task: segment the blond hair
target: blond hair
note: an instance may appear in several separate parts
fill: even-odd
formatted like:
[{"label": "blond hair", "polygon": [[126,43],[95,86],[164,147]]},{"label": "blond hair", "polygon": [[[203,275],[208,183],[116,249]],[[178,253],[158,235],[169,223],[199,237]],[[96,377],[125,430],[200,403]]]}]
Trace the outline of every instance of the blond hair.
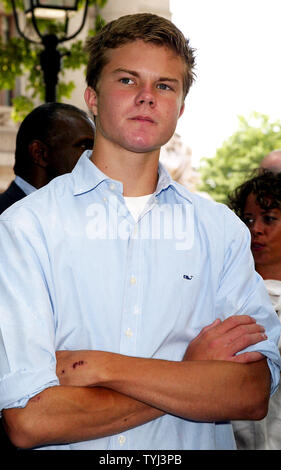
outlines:
[{"label": "blond hair", "polygon": [[123,16],[106,24],[96,36],[89,38],[86,43],[86,50],[89,55],[89,60],[87,68],[86,80],[88,85],[96,89],[103,67],[108,63],[107,51],[137,40],[141,40],[161,46],[165,46],[171,49],[182,58],[184,65],[183,90],[184,97],[186,96],[194,80],[195,76],[194,70],[195,64],[194,50],[190,47],[189,42],[178,28],[170,21],[162,17],[148,13]]}]

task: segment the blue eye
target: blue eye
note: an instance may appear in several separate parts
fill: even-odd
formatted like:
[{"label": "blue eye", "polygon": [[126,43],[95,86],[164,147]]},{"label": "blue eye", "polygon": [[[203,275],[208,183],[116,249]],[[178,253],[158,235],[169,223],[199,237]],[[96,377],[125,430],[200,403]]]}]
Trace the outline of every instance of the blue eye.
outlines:
[{"label": "blue eye", "polygon": [[157,87],[163,90],[171,90],[171,87],[168,85],[164,83],[161,83],[157,85]]},{"label": "blue eye", "polygon": [[128,84],[129,85],[134,83],[133,79],[126,77],[123,78],[122,79],[121,77],[120,82],[124,84]]}]

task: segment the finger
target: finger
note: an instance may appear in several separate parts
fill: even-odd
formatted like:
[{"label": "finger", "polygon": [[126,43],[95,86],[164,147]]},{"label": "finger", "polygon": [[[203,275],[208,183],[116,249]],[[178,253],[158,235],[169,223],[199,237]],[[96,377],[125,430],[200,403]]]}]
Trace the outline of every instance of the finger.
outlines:
[{"label": "finger", "polygon": [[227,346],[228,349],[230,354],[233,355],[241,351],[249,346],[253,345],[266,340],[267,336],[263,333],[252,333],[250,334],[246,334],[238,338]]},{"label": "finger", "polygon": [[251,324],[245,325],[240,325],[232,329],[220,337],[224,340],[224,344],[229,344],[238,340],[243,337],[247,338],[248,335],[257,334],[265,334],[265,328],[261,325],[255,323]]},{"label": "finger", "polygon": [[248,324],[240,324],[226,331],[222,331],[220,323],[215,327],[206,329],[203,333],[209,334],[209,344],[214,348],[219,348],[224,351],[223,353],[231,356],[235,354],[250,345],[265,339],[264,334],[265,330],[264,327],[255,323]]},{"label": "finger", "polygon": [[229,317],[222,321],[220,325],[217,326],[219,333],[223,334],[233,329],[233,328],[237,328],[238,326],[254,324],[256,323],[256,321],[253,317],[246,315],[236,315]]},{"label": "finger", "polygon": [[232,362],[241,363],[247,363],[256,362],[260,360],[264,359],[264,355],[256,351],[251,351],[253,352],[248,352],[242,353],[238,355],[233,357],[231,360]]}]

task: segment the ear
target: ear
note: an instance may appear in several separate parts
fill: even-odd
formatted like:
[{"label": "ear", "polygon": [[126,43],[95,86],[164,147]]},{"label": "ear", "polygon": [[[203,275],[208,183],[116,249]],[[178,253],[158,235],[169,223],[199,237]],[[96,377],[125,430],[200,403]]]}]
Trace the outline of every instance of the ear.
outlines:
[{"label": "ear", "polygon": [[185,109],[185,104],[184,101],[180,109],[179,116],[178,118],[180,118],[182,115]]},{"label": "ear", "polygon": [[84,94],[84,98],[87,105],[90,111],[92,112],[94,116],[97,116],[98,114],[98,97],[96,91],[91,87],[87,87]]},{"label": "ear", "polygon": [[34,140],[29,144],[28,149],[29,153],[34,164],[40,166],[44,168],[48,166],[48,150],[46,145],[42,142],[38,140]]}]

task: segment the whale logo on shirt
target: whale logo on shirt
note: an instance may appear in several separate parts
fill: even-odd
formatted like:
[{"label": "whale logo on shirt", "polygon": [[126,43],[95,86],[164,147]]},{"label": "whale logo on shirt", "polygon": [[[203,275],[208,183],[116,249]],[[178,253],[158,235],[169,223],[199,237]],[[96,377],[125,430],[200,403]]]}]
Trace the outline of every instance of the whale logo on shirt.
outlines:
[{"label": "whale logo on shirt", "polygon": [[183,278],[188,280],[192,280],[194,276],[192,275],[185,275],[187,274],[183,275]]}]

